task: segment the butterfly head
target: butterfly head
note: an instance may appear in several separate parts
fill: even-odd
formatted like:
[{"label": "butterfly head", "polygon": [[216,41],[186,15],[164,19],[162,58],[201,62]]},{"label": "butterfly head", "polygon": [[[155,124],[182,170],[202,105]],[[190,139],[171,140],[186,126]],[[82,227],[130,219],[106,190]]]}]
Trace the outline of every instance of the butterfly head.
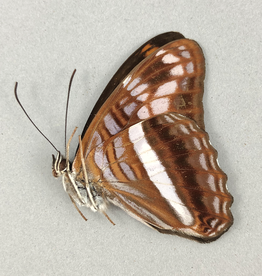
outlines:
[{"label": "butterfly head", "polygon": [[60,176],[64,173],[65,173],[67,168],[66,159],[62,156],[60,152],[58,152],[57,156],[52,155],[53,162],[52,163],[52,173],[55,178],[61,177]]}]

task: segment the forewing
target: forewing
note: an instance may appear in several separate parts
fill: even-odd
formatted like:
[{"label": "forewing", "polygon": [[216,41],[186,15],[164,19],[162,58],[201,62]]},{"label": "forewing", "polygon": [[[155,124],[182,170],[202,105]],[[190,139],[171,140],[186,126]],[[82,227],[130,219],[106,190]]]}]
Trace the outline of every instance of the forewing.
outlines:
[{"label": "forewing", "polygon": [[230,210],[232,199],[226,188],[226,176],[217,164],[217,151],[211,146],[207,133],[198,127],[194,121],[176,113],[166,113],[147,119],[120,132],[102,143],[91,151],[86,160],[86,164],[89,180],[98,192],[137,219],[161,232],[180,235],[206,242],[215,240],[232,225],[232,216]]},{"label": "forewing", "polygon": [[[163,113],[172,112],[177,112],[194,120],[200,128],[204,129],[202,97],[203,97],[203,83],[205,70],[203,52],[196,42],[186,39],[180,39],[171,42],[159,48],[147,57],[134,68],[118,86],[101,107],[85,132],[82,138],[84,157],[86,158],[92,149],[117,134],[124,129],[128,128],[137,123]],[[74,170],[78,173],[81,166],[80,156],[78,150],[73,166]]]},{"label": "forewing", "polygon": [[112,78],[100,96],[90,115],[82,133],[82,138],[83,138],[90,124],[98,112],[101,107],[107,99],[113,92],[114,90],[120,83],[130,72],[131,70],[149,55],[157,50],[161,47],[172,41],[184,38],[184,36],[177,32],[166,32],[155,37],[151,39],[145,43],[139,48],[125,61]]}]

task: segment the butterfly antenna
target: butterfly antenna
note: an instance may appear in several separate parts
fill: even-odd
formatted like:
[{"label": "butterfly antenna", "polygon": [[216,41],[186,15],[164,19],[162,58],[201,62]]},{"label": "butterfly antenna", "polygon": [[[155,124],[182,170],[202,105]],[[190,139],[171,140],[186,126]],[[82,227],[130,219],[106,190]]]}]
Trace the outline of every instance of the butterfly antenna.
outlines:
[{"label": "butterfly antenna", "polygon": [[69,170],[69,150],[71,141],[77,129],[77,128],[76,126],[71,136],[70,137],[68,142],[66,146],[66,158],[67,170]]},{"label": "butterfly antenna", "polygon": [[67,102],[66,107],[65,122],[65,150],[67,150],[67,128],[68,114],[68,110],[69,104],[70,94],[72,82],[76,71],[76,69],[75,69],[72,74],[70,80],[68,88]]},{"label": "butterfly antenna", "polygon": [[34,126],[38,131],[49,143],[57,152],[59,152],[58,150],[54,145],[46,136],[36,125],[25,110],[18,97],[17,91],[18,83],[17,81],[15,84],[14,92],[15,96],[15,97],[18,103],[27,117]]}]

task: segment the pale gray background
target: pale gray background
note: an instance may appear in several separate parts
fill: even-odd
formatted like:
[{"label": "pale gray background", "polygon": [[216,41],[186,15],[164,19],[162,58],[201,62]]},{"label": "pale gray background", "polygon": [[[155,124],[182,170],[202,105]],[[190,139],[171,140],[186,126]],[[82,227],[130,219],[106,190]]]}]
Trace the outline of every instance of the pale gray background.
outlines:
[{"label": "pale gray background", "polygon": [[[1,151],[0,222],[0,275],[198,275],[261,275],[262,261],[262,226],[261,173],[262,139],[261,124],[262,101],[261,86],[262,56],[261,52],[262,10],[262,1],[233,0],[205,1],[131,1],[31,1],[1,1],[0,18]],[[195,40],[201,45],[205,55],[207,64],[204,101],[206,127],[213,145],[218,150],[220,164],[229,176],[228,187],[235,199],[232,209],[235,221],[231,229],[216,242],[205,245],[178,237],[161,234],[148,228],[130,217],[118,208],[112,207],[108,213],[117,226],[112,225],[101,215],[84,210],[88,223],[82,219],[63,190],[60,180],[55,180],[51,174],[51,154],[55,153],[51,146],[40,136],[24,115],[13,97],[13,86],[18,80],[20,98],[28,112],[43,132],[63,151],[64,143],[63,120],[68,83],[73,69],[77,70],[72,89],[69,120],[69,133],[78,125],[80,133],[95,102],[111,77],[126,58],[143,43],[155,35],[171,30],[180,32],[187,37]],[[76,136],[71,149],[72,159],[77,145]]]}]

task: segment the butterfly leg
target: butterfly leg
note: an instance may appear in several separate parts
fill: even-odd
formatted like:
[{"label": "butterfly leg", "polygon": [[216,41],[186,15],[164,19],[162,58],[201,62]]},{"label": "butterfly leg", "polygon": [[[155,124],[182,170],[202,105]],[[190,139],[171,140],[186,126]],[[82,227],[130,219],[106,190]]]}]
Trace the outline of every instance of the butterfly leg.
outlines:
[{"label": "butterfly leg", "polygon": [[81,137],[79,134],[79,145],[81,160],[83,170],[84,178],[86,186],[86,189],[91,202],[92,206],[96,212],[96,210],[98,210],[96,203],[95,204],[94,199],[90,189],[90,186],[88,181],[88,177],[87,175],[85,163],[83,155],[83,151]]}]

